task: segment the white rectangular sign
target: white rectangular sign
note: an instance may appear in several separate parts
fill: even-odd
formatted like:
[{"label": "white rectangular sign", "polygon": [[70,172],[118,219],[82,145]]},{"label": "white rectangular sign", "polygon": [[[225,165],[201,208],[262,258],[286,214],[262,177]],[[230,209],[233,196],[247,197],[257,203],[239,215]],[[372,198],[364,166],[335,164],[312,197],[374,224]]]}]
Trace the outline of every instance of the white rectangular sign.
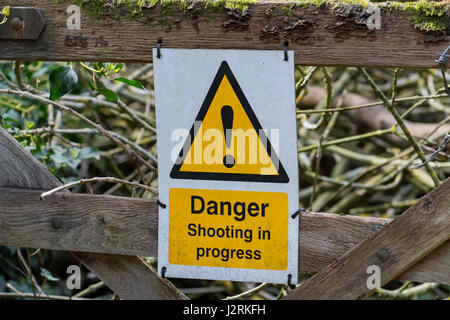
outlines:
[{"label": "white rectangular sign", "polygon": [[156,104],[160,206],[159,210],[158,271],[160,275],[167,277],[211,279],[296,284],[298,276],[298,258],[299,218],[290,216],[298,210],[298,169],[294,66],[293,52],[289,51],[287,62],[283,51],[201,50],[169,49],[162,48],[160,58],[154,48],[155,100]]}]

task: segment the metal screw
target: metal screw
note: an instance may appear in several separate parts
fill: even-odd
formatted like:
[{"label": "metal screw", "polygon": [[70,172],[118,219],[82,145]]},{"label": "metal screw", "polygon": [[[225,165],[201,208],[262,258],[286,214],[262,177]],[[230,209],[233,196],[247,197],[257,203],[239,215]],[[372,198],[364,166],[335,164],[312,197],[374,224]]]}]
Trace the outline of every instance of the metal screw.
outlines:
[{"label": "metal screw", "polygon": [[380,250],[376,253],[376,257],[382,262],[383,262],[387,261],[390,255],[389,251],[386,249],[384,248]]},{"label": "metal screw", "polygon": [[51,224],[52,228],[56,229],[60,229],[62,225],[62,222],[57,218],[52,218],[51,220]]},{"label": "metal screw", "polygon": [[11,24],[10,25],[12,30],[17,32],[23,29],[24,24],[23,20],[17,17],[16,17],[11,20]]},{"label": "metal screw", "polygon": [[428,213],[432,212],[435,208],[434,201],[433,203],[433,198],[429,197],[430,196],[425,196],[421,202],[422,202],[422,210],[424,213]]}]

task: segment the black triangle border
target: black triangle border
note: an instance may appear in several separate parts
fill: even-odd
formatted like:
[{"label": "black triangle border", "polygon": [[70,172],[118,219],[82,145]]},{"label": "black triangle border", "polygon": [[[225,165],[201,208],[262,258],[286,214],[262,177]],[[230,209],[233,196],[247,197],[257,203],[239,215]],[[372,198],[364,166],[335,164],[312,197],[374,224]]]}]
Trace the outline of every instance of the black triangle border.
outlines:
[{"label": "black triangle border", "polygon": [[243,174],[235,173],[221,173],[199,172],[189,172],[179,171],[187,154],[183,156],[183,150],[187,150],[191,147],[197,133],[195,130],[195,125],[193,125],[190,131],[190,139],[187,138],[179,154],[177,161],[174,165],[170,173],[170,177],[174,179],[212,180],[227,181],[267,182],[280,183],[289,183],[289,178],[276,152],[272,152],[272,146],[264,131],[261,131],[262,127],[252,109],[229,66],[227,62],[223,61],[220,66],[211,86],[196,118],[194,122],[203,120],[209,108],[223,78],[226,75],[230,83],[256,131],[260,140],[262,137],[267,142],[266,151],[273,162],[279,164],[278,172],[278,176],[270,175]]}]

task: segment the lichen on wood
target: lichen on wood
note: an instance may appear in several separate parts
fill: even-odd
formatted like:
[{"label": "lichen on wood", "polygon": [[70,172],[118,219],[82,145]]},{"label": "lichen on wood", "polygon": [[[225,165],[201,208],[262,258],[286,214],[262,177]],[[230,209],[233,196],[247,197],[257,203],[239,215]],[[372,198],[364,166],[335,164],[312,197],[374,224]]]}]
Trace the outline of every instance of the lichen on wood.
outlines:
[{"label": "lichen on wood", "polygon": [[[195,19],[202,15],[206,15],[210,21],[211,17],[206,13],[232,12],[235,17],[230,20],[229,13],[227,26],[236,31],[245,30],[241,22],[248,19],[235,18],[237,13],[241,15],[254,5],[263,4],[255,0],[56,0],[57,3],[64,3],[68,1],[79,6],[90,16],[97,19],[110,15],[116,19],[125,18],[139,18],[145,15],[145,9],[160,8],[161,21],[171,20],[162,16],[171,15],[187,16]],[[424,1],[416,2],[384,2],[360,0],[275,0],[272,5],[277,9],[271,12],[272,17],[280,21],[290,16],[295,9],[305,9],[313,7],[319,9],[325,9],[340,17],[350,12],[356,16],[365,17],[365,13],[369,5],[379,6],[381,10],[386,12],[401,11],[409,13],[412,27],[419,31],[429,33],[438,33],[446,35],[450,34],[450,3],[434,1],[428,2]],[[237,21],[240,26],[235,26]]]}]

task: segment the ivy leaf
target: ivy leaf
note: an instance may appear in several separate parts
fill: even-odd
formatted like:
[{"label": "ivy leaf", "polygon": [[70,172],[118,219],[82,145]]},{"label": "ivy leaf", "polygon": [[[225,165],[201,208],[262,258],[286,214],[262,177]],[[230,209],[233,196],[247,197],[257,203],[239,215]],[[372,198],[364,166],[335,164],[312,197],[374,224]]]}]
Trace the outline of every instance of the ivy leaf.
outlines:
[{"label": "ivy leaf", "polygon": [[0,13],[3,15],[3,19],[0,21],[0,25],[5,23],[7,20],[8,15],[9,17],[10,12],[10,8],[9,6],[5,6]]},{"label": "ivy leaf", "polygon": [[97,91],[98,89],[95,83],[96,82],[94,82],[91,80],[89,80],[88,83],[89,87],[93,88],[92,89]]},{"label": "ivy leaf", "polygon": [[53,281],[55,282],[59,281],[59,278],[54,277],[49,270],[41,267],[41,271],[40,275],[44,277],[49,281]]},{"label": "ivy leaf", "polygon": [[54,101],[60,98],[71,91],[76,83],[78,82],[78,77],[76,73],[71,67],[61,66],[52,71],[49,78],[50,82],[50,100]]},{"label": "ivy leaf", "polygon": [[98,92],[104,96],[105,96],[106,100],[112,102],[116,102],[118,101],[118,97],[116,93],[113,91],[109,89],[100,88],[99,87]]},{"label": "ivy leaf", "polygon": [[6,16],[9,16],[10,12],[10,6],[6,6],[2,9],[1,13]]},{"label": "ivy leaf", "polygon": [[116,79],[115,80],[129,85],[135,87],[139,89],[146,90],[146,89],[140,82],[135,80],[131,80],[126,78],[121,77]]},{"label": "ivy leaf", "polygon": [[50,157],[51,161],[52,159],[54,163],[56,168],[60,168],[65,166],[69,166],[73,168],[75,165],[75,171],[77,163],[74,164],[73,161],[71,161],[70,157],[63,153],[58,153],[60,152],[53,154]]}]

